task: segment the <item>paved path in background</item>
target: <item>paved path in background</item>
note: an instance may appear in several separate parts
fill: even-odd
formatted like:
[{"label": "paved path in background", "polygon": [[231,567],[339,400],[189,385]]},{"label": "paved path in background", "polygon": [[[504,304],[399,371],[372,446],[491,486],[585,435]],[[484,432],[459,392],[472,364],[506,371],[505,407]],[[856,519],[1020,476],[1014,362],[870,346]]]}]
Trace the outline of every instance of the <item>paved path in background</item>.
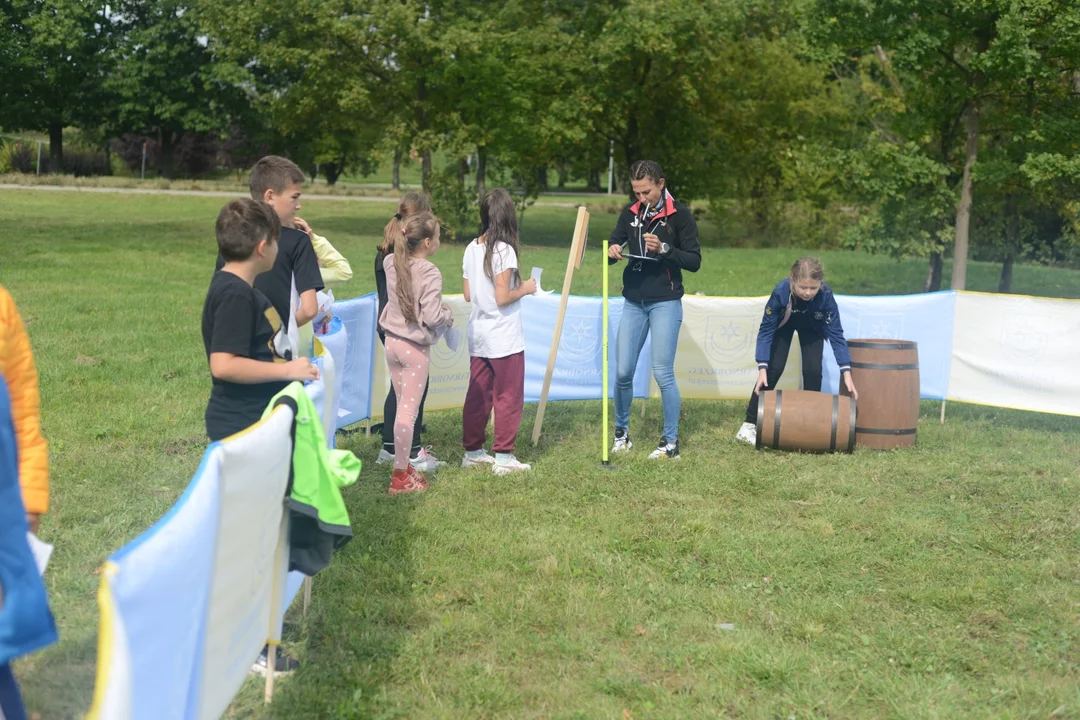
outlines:
[{"label": "paved path in background", "polygon": [[[0,184],[0,190],[27,190],[139,195],[169,195],[235,198],[240,197],[248,197],[247,193],[235,191],[160,189],[93,187],[42,185]],[[394,197],[351,195],[333,195],[303,194],[303,200],[317,200],[397,203],[399,198]],[[538,200],[534,205],[539,206],[576,208],[580,203]]]}]

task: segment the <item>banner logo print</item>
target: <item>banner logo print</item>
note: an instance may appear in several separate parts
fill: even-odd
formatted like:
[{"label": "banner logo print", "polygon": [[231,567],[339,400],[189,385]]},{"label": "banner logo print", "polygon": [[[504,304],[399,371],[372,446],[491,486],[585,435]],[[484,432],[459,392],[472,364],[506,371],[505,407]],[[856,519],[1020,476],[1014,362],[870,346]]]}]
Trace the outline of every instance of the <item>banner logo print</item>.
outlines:
[{"label": "banner logo print", "polygon": [[867,314],[859,316],[858,331],[853,335],[848,335],[848,337],[886,339],[903,339],[904,327],[904,316],[900,314]]},{"label": "banner logo print", "polygon": [[577,365],[585,365],[594,366],[598,364],[600,351],[600,341],[599,318],[592,315],[574,315],[567,313],[558,350],[558,360]]},{"label": "banner logo print", "polygon": [[454,312],[454,325],[461,333],[458,349],[451,351],[442,338],[430,347],[430,362],[431,368],[445,371],[455,368],[462,356],[468,352],[468,321],[471,313],[467,311]]},{"label": "banner logo print", "polygon": [[1001,334],[1001,342],[1006,354],[1015,362],[1028,363],[1034,361],[1044,354],[1049,344],[1049,334],[1046,329],[1052,327],[1051,319],[1045,315],[1021,313],[1006,313],[1002,315]]},{"label": "banner logo print", "polygon": [[714,315],[706,317],[704,350],[712,361],[725,364],[739,361],[746,356],[752,347],[754,339],[754,320],[747,318],[735,318]]}]

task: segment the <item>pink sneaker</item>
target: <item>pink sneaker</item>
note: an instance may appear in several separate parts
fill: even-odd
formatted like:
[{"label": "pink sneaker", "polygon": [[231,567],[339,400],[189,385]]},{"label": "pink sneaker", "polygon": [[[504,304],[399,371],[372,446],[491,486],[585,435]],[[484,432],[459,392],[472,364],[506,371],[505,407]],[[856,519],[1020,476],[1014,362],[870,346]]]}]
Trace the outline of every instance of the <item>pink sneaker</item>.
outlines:
[{"label": "pink sneaker", "polygon": [[424,491],[428,487],[422,474],[416,473],[410,466],[409,470],[402,471],[398,470],[394,471],[388,490],[389,494],[401,494]]}]

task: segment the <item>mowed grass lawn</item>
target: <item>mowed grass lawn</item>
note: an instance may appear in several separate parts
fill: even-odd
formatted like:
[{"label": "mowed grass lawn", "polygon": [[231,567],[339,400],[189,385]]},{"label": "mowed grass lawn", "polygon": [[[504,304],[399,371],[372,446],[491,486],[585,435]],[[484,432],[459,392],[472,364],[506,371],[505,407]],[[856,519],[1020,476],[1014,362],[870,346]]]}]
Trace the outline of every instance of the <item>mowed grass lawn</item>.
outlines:
[{"label": "mowed grass lawn", "polygon": [[[345,491],[357,536],[316,580],[311,615],[291,618],[289,649],[305,663],[266,709],[256,680],[245,685],[231,716],[288,718],[491,717],[671,718],[678,717],[1080,717],[1080,419],[950,404],[943,427],[935,403],[925,404],[915,450],[814,457],[752,450],[731,440],[742,414],[741,403],[686,403],[680,462],[649,463],[643,450],[662,433],[658,402],[632,417],[632,433],[643,447],[610,471],[598,467],[598,402],[551,405],[538,449],[525,441],[536,407],[526,406],[520,456],[535,467],[530,475],[502,479],[449,466],[421,497],[387,497],[388,471],[373,464],[378,442],[359,433],[340,440],[365,460],[360,482]],[[18,664],[28,704],[43,719],[80,717],[90,705],[95,663],[97,569],[106,556],[157,520],[181,494],[205,448],[202,415],[210,384],[199,330],[201,305],[213,265],[217,198],[0,191],[0,281],[12,291],[28,324],[41,375],[44,429],[51,447],[53,504],[41,534],[57,548],[47,577],[62,642]],[[337,293],[340,298],[371,291],[373,250],[392,205],[327,200],[304,208],[302,215],[352,259],[357,276]],[[711,295],[765,295],[800,251],[709,249],[687,288]],[[842,294],[905,293],[920,289],[926,266],[848,253],[823,253],[833,287]],[[574,210],[533,208],[525,215],[523,265],[545,267],[545,286],[560,287]],[[1016,292],[1080,298],[1080,273],[1019,266]],[[430,413],[426,441],[451,462],[459,451],[460,415]],[[460,292],[461,247],[445,244],[438,256],[449,292]],[[601,262],[595,252],[575,281],[574,293],[598,294]],[[993,290],[999,268],[975,264],[968,273],[972,289]],[[592,248],[609,233],[615,217],[598,213],[592,226]]]}]

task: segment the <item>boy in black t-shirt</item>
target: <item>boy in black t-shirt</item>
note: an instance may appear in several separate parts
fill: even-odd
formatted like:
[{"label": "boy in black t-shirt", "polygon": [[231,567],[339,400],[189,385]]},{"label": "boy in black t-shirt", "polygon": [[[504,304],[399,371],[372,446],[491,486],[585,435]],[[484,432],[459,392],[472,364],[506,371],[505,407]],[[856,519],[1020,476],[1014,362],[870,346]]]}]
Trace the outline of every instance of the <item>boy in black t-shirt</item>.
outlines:
[{"label": "boy in black t-shirt", "polygon": [[[252,199],[269,206],[277,216],[281,226],[276,259],[269,270],[255,279],[254,287],[267,297],[288,329],[293,283],[299,296],[299,306],[295,312],[296,327],[301,328],[314,318],[318,311],[317,292],[324,287],[316,254],[309,236],[296,228],[295,217],[301,206],[299,200],[305,175],[294,162],[279,156],[266,156],[259,160],[252,169],[249,184]],[[215,267],[220,271],[226,260],[220,253]]]},{"label": "boy in black t-shirt", "polygon": [[293,359],[286,331],[276,309],[267,297],[255,287],[257,277],[274,267],[278,251],[279,220],[267,204],[244,199],[229,202],[220,212],[216,224],[218,247],[223,263],[212,279],[204,304],[202,320],[202,333],[213,382],[210,398],[205,415],[207,434],[213,442],[246,429],[260,419],[271,398],[290,382],[318,379],[318,369],[306,358]]}]

